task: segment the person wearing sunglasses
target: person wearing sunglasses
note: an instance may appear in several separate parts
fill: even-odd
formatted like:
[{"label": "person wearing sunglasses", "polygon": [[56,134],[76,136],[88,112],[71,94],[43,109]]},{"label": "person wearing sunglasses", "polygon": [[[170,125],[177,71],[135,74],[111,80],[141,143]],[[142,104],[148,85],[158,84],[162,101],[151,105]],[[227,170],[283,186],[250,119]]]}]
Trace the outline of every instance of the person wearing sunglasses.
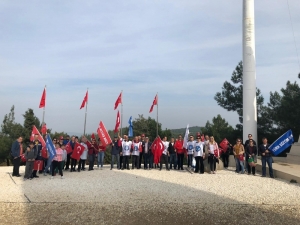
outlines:
[{"label": "person wearing sunglasses", "polygon": [[236,172],[244,174],[244,154],[245,152],[244,147],[241,142],[242,142],[241,139],[237,139],[236,142],[236,143],[233,147],[233,151],[235,159],[236,165]]}]

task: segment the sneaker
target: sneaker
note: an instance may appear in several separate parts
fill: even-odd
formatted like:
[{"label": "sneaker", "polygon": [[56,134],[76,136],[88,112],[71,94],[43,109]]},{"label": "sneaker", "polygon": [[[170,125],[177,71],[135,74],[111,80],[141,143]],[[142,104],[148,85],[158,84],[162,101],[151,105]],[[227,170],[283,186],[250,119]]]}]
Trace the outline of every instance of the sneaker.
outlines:
[{"label": "sneaker", "polygon": [[64,176],[61,176],[61,179],[64,179]]}]

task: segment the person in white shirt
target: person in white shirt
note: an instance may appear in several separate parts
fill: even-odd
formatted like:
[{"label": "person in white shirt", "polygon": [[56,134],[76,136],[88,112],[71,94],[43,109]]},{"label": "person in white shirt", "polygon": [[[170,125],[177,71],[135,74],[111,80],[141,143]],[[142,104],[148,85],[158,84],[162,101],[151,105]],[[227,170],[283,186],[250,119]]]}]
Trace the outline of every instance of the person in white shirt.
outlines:
[{"label": "person in white shirt", "polygon": [[199,165],[200,167],[200,174],[203,174],[204,172],[204,166],[203,161],[205,158],[205,142],[202,142],[201,140],[201,136],[197,136],[197,139],[195,143],[194,142],[194,146],[195,152],[194,150],[194,155],[196,162],[196,164],[195,173],[199,173]]},{"label": "person in white shirt", "polygon": [[195,143],[193,135],[190,135],[189,140],[187,143],[187,151],[188,167],[189,169],[192,165],[193,158],[194,148]]},{"label": "person in white shirt", "polygon": [[159,170],[163,169],[162,168],[162,162],[164,159],[165,167],[166,165],[166,170],[169,171],[168,157],[169,153],[168,149],[169,145],[169,142],[167,141],[167,137],[164,137],[163,140],[162,139],[164,149],[161,156],[160,161],[160,168]]},{"label": "person in white shirt", "polygon": [[213,136],[211,136],[208,143],[208,148],[209,158],[208,158],[210,166],[211,174],[215,174],[216,172],[216,160],[215,151],[219,152],[218,145],[215,141]]},{"label": "person in white shirt", "polygon": [[137,169],[140,169],[139,164],[139,159],[140,153],[142,150],[142,144],[139,140],[137,135],[134,139],[134,140],[131,147],[132,149],[132,169],[134,169],[136,165]]},{"label": "person in white shirt", "polygon": [[84,172],[85,168],[85,163],[87,159],[88,152],[88,148],[86,142],[87,142],[87,138],[86,137],[82,137],[81,139],[81,143],[79,143],[85,147],[83,152],[82,153],[80,157],[80,159],[78,167],[78,172],[80,172],[80,170],[83,170]]},{"label": "person in white shirt", "polygon": [[130,151],[132,147],[132,143],[133,142],[129,141],[128,136],[125,136],[125,138],[122,142],[122,149],[123,163],[122,170],[126,169],[129,170],[130,170],[129,165],[129,158],[131,154],[131,151]]}]

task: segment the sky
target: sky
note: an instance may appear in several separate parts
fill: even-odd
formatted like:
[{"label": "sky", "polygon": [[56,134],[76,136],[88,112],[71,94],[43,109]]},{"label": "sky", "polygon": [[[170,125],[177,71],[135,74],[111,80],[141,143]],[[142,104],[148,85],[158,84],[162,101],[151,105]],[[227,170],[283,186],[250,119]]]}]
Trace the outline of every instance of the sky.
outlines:
[{"label": "sky", "polygon": [[[1,0],[0,5],[0,119],[4,117],[14,104],[16,121],[23,124],[23,114],[28,108],[32,108],[36,116],[42,121],[43,110],[38,108],[44,86],[47,85],[47,93],[45,113],[46,126],[54,131],[83,133],[85,110],[78,110],[88,87],[89,97],[86,129],[88,133],[95,132],[101,119],[108,129],[114,129],[117,112],[113,110],[115,101],[123,89],[123,127],[127,126],[129,117],[137,118],[139,114],[156,119],[156,108],[149,114],[149,109],[157,92],[159,97],[159,121],[164,129],[183,128],[188,124],[192,126],[204,126],[206,122],[219,114],[233,126],[238,123],[237,112],[230,112],[220,107],[214,99],[214,95],[220,91],[224,82],[230,80],[231,75],[236,66],[242,59],[242,0],[213,1],[209,0],[130,0],[102,1],[94,0],[84,1],[72,0],[58,1],[21,1]],[[265,105],[269,100],[270,92],[279,91],[283,88],[288,80],[299,82],[297,76],[300,71],[287,4],[287,0],[256,0],[255,5],[256,71],[256,83],[265,99]],[[300,0],[288,0],[290,9],[297,47],[300,52]]]}]

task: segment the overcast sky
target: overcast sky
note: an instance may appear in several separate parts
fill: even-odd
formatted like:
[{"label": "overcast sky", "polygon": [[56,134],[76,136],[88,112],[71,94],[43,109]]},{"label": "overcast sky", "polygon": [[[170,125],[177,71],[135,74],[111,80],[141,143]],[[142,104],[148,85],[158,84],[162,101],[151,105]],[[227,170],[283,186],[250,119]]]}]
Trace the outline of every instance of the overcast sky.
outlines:
[{"label": "overcast sky", "polygon": [[[151,115],[149,110],[156,93],[159,93],[159,120],[165,128],[184,128],[188,123],[192,126],[204,126],[207,121],[220,113],[233,127],[239,121],[236,112],[228,112],[217,105],[214,99],[215,93],[220,91],[225,80],[229,80],[234,69],[242,57],[242,0],[175,0],[77,1],[21,1],[1,0],[0,5],[0,89],[1,97],[0,119],[15,105],[16,121],[23,123],[22,115],[28,108],[32,108],[37,116],[42,120],[42,109],[38,108],[44,85],[47,85],[46,113],[45,118],[48,127],[54,131],[83,132],[85,110],[78,110],[88,87],[89,97],[87,121],[87,133],[95,132],[101,119],[109,130],[114,128],[117,111],[113,111],[114,103],[122,89],[123,91],[123,127],[127,126],[129,116],[135,118],[140,114],[156,118],[156,107]],[[257,86],[261,90],[267,104],[270,91],[276,91],[285,86],[287,80],[298,82],[299,67],[286,0],[257,0],[255,7],[257,75]],[[300,50],[300,0],[289,0],[297,45]]]}]

